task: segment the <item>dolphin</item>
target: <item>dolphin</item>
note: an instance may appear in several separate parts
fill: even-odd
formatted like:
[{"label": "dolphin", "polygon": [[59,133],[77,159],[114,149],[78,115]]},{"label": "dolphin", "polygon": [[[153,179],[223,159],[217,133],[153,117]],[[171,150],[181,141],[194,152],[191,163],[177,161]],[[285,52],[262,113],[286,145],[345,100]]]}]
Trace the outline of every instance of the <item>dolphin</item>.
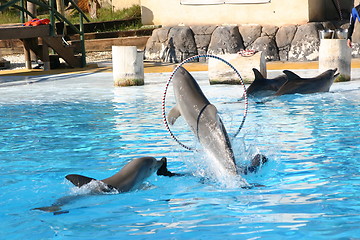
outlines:
[{"label": "dolphin", "polygon": [[234,155],[228,135],[226,130],[215,106],[210,103],[203,93],[196,81],[188,71],[181,66],[174,75],[173,82],[173,87],[175,95],[176,104],[170,111],[167,117],[169,124],[173,125],[178,118],[178,117],[182,116],[205,150],[209,152],[217,161],[218,167],[232,175],[237,175],[237,170]]},{"label": "dolphin", "polygon": [[[80,175],[74,174],[67,175],[65,178],[78,187],[81,187],[88,184],[89,188],[91,194],[99,193],[116,191],[120,193],[133,190],[137,188],[149,177],[155,172],[159,175],[172,177],[173,176],[183,176],[183,174],[173,173],[167,169],[167,159],[164,157],[159,161],[152,157],[141,157],[143,158],[138,158],[131,161],[122,168],[119,172],[108,178],[101,180],[96,180],[96,179]],[[86,196],[87,195],[73,195],[69,196],[66,196],[59,199],[53,204],[51,206],[35,208],[31,210],[39,210],[48,212],[52,212],[56,215],[67,213],[70,211],[61,211],[61,207],[68,203]]]},{"label": "dolphin", "polygon": [[330,69],[317,76],[313,78],[302,78],[294,73],[288,70],[284,70],[283,72],[287,77],[287,82],[283,84],[275,94],[277,96],[288,94],[293,94],[298,93],[303,94],[307,94],[319,92],[328,92],[335,79],[339,74],[336,74],[337,70],[336,68],[334,69]]},{"label": "dolphin", "polygon": [[255,68],[251,69],[253,70],[255,77],[254,81],[251,84],[248,88],[247,87],[246,93],[251,96],[260,96],[264,97],[267,96],[272,95],[279,90],[282,85],[288,80],[286,75],[284,74],[272,79],[268,79],[264,78],[262,74]]},{"label": "dolphin", "polygon": [[99,185],[101,191],[108,192],[113,190],[117,190],[119,192],[125,192],[130,191],[138,187],[149,177],[155,172],[159,170],[164,163],[166,162],[166,158],[163,158],[159,161],[152,157],[141,157],[131,161],[127,164],[118,172],[112,176],[102,180],[96,180],[96,179],[80,175],[74,174],[67,175],[65,178],[75,185],[75,186],[80,187],[93,181],[99,181]]}]

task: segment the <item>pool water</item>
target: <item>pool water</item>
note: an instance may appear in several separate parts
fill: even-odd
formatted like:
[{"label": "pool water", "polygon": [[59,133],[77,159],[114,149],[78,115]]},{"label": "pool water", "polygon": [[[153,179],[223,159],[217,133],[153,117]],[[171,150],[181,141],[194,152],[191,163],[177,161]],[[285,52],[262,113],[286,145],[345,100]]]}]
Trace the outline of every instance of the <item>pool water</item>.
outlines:
[{"label": "pool water", "polygon": [[[1,78],[0,93],[0,206],[1,221],[0,230],[2,239],[360,239],[360,103],[360,82],[336,83],[332,86],[331,92],[307,95],[288,95],[264,100],[249,100],[249,112],[244,127],[232,143],[238,164],[246,164],[253,154],[262,153],[270,159],[257,173],[244,176],[247,182],[260,184],[265,186],[248,189],[212,177],[207,171],[212,166],[203,166],[207,155],[186,151],[172,139],[162,123],[161,99],[169,73],[146,74],[146,86],[122,88],[113,88],[111,72],[91,74],[66,74],[49,76]],[[168,167],[171,171],[186,174],[180,177],[151,176],[141,189],[127,193],[95,195],[82,192],[63,179],[67,174],[76,173],[100,179],[113,175],[130,160],[141,156],[168,157]],[[230,136],[235,132],[242,119],[244,106],[242,102],[233,104],[242,94],[240,86],[217,85],[211,86],[207,84],[205,72],[193,73],[210,101],[218,107]],[[184,121],[180,120],[172,129],[181,141],[192,146],[199,147]],[[32,209],[61,202],[61,211],[51,213]],[[175,102],[170,92],[167,103],[167,112]]]}]

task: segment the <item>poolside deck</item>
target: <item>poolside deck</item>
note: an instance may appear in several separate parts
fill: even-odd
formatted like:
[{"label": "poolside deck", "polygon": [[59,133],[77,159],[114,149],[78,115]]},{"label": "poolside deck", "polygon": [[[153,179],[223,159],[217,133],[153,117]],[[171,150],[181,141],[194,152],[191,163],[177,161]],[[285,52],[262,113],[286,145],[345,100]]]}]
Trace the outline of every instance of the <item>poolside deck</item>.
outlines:
[{"label": "poolside deck", "polygon": [[50,27],[49,25],[29,26],[25,27],[20,24],[1,24],[0,27],[0,40],[17,39],[23,39],[41,37],[45,37],[50,35]]},{"label": "poolside deck", "polygon": [[[30,52],[32,52],[40,59],[44,62],[44,68],[48,70],[50,67],[51,62],[57,63],[59,57],[63,58],[68,65],[72,67],[80,67],[83,65],[81,60],[81,56],[76,56],[75,47],[73,46],[67,46],[63,44],[62,40],[62,36],[52,36],[51,32],[50,25],[26,26],[25,27],[20,23],[15,24],[0,24],[0,40],[20,39],[22,42],[24,47],[25,61],[25,65],[27,69],[31,69],[31,59]],[[49,48],[52,48],[58,55],[49,56]]]},{"label": "poolside deck", "polygon": [[[96,64],[89,64],[87,67],[83,68],[56,69],[44,71],[43,69],[25,69],[4,70],[0,71],[0,76],[21,76],[42,75],[46,75],[66,73],[87,72],[112,72],[112,63],[107,61],[105,62],[100,62]],[[319,64],[317,61],[309,62],[283,62],[278,61],[274,62],[267,62],[267,70],[282,70],[287,69],[291,70],[302,69],[311,69],[313,70],[318,69]],[[149,73],[172,72],[174,68],[177,64],[168,63],[150,62],[144,61],[144,72]],[[187,67],[189,71],[207,71],[208,67],[206,63],[187,63]],[[351,69],[360,69],[360,59],[352,59]]]}]

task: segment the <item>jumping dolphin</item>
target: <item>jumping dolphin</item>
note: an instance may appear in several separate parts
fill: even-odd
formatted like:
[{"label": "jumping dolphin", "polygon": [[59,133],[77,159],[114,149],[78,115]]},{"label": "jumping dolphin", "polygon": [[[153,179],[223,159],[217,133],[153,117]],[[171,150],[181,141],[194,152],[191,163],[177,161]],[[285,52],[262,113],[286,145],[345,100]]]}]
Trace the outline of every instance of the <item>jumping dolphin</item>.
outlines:
[{"label": "jumping dolphin", "polygon": [[338,74],[335,74],[338,69],[330,69],[313,78],[302,78],[294,73],[290,71],[286,70],[283,71],[285,75],[286,75],[288,79],[286,83],[281,86],[279,90],[274,94],[277,96],[288,94],[293,94],[298,93],[303,94],[307,94],[319,92],[328,92],[330,88]]},{"label": "jumping dolphin", "polygon": [[176,101],[176,106],[171,109],[167,117],[170,124],[173,125],[179,116],[183,116],[189,126],[205,150],[212,154],[217,161],[218,166],[232,175],[237,175],[237,170],[234,155],[228,135],[222,121],[219,116],[216,107],[210,103],[203,93],[196,81],[187,70],[182,67],[180,67],[173,77],[173,85]]},{"label": "jumping dolphin", "polygon": [[267,96],[272,95],[279,90],[279,89],[287,80],[287,76],[284,74],[272,79],[268,79],[264,78],[262,74],[255,68],[251,69],[253,70],[255,77],[254,81],[251,84],[248,88],[247,87],[246,93],[251,96],[259,96],[263,97]]}]

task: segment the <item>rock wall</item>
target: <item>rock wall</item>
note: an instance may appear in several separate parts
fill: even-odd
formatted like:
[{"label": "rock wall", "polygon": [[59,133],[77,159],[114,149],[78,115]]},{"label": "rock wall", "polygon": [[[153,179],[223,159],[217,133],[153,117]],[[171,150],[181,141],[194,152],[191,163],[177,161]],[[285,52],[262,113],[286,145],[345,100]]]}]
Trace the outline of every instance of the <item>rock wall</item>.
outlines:
[{"label": "rock wall", "polygon": [[[265,52],[266,61],[316,61],[319,57],[319,49],[320,41],[318,31],[324,29],[348,28],[349,24],[344,22],[322,22],[310,23],[302,25],[288,25],[279,27],[269,25],[265,26],[257,25],[242,25],[238,26],[234,25],[208,26],[185,26],[165,27],[154,30],[152,35],[148,41],[145,50],[145,60],[169,62],[180,62],[189,57],[199,54],[228,54],[235,53],[242,49],[252,49]],[[354,43],[353,56],[355,57],[359,56],[360,44]],[[203,57],[198,61],[206,61]],[[355,43],[356,33],[353,39]]]}]

